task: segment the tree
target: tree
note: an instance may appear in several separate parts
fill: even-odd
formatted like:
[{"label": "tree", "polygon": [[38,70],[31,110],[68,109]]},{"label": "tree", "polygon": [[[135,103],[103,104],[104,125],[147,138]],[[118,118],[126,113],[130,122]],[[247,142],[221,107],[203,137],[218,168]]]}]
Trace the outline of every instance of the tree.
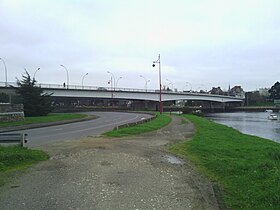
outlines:
[{"label": "tree", "polygon": [[51,99],[49,94],[44,94],[42,89],[38,86],[36,86],[36,81],[34,78],[32,79],[27,71],[24,72],[26,73],[22,75],[22,80],[17,79],[17,83],[18,87],[15,87],[16,91],[16,93],[20,95],[22,102],[24,106],[24,110],[25,116],[43,116],[48,114],[51,110]]},{"label": "tree", "polygon": [[277,81],[271,88],[268,92],[270,93],[270,98],[273,99],[280,99],[280,83]]}]

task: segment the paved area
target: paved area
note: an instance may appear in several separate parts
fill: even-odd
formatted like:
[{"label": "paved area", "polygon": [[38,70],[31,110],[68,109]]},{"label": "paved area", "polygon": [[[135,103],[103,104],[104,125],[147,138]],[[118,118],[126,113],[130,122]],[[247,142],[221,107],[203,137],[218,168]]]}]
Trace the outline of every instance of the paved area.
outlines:
[{"label": "paved area", "polygon": [[51,156],[50,160],[41,163],[33,167],[21,176],[17,176],[13,181],[1,189],[0,208],[4,210],[13,209],[93,209],[99,210],[104,209],[179,209],[219,209],[211,183],[193,169],[192,165],[186,161],[177,158],[166,152],[166,145],[183,140],[192,136],[194,132],[193,124],[184,122],[178,117],[173,117],[172,123],[164,128],[154,132],[147,133],[142,135],[122,138],[88,137],[42,146],[42,149],[47,150]]},{"label": "paved area", "polygon": [[[70,122],[76,122],[74,123],[64,123],[64,121],[60,122],[46,123],[41,124],[29,125],[20,126],[20,131],[15,130],[17,128],[13,128],[14,130],[13,132],[20,132],[28,134],[28,138],[27,147],[38,147],[42,145],[50,144],[61,141],[83,137],[100,135],[105,132],[113,129],[114,127],[128,123],[140,121],[142,119],[147,119],[152,117],[152,115],[142,113],[138,113],[114,112],[88,112],[86,113],[89,117],[86,119],[80,119],[70,120]],[[44,126],[46,127],[39,127]]]}]

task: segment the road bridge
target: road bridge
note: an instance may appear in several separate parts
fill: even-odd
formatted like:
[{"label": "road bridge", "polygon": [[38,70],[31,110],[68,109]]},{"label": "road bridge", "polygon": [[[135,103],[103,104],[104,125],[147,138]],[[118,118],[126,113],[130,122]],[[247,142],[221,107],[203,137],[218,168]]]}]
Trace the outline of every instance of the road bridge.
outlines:
[{"label": "road bridge", "polygon": [[[91,98],[114,99],[136,100],[159,101],[159,90],[145,90],[141,89],[121,88],[111,88],[88,86],[78,86],[72,85],[67,88],[62,85],[50,84],[38,84],[44,91],[44,93],[52,94],[53,97],[69,97],[76,98],[74,97]],[[180,92],[166,91],[162,91],[162,101],[187,100],[211,101],[224,103],[231,102],[243,102],[244,98],[229,96],[209,94],[208,93],[188,92]],[[4,87],[2,83],[0,89],[11,89],[11,87]],[[9,85],[17,86],[15,83],[9,83]]]},{"label": "road bridge", "polygon": [[[89,98],[112,99],[134,100],[155,101],[159,101],[159,90],[146,90],[142,89],[120,88],[108,88],[104,87],[84,86],[79,86],[73,85],[66,87],[62,85],[52,84],[38,84],[43,89],[44,93],[50,94],[54,97],[60,97],[83,98]],[[184,92],[162,91],[162,101],[188,100],[197,101],[208,101],[225,103],[232,102],[243,102],[244,98],[230,96],[209,94],[208,93],[188,92]],[[10,86],[16,86],[16,83],[10,83],[9,82],[9,87],[5,87],[4,83],[0,83],[0,90],[5,90],[12,89]]]}]

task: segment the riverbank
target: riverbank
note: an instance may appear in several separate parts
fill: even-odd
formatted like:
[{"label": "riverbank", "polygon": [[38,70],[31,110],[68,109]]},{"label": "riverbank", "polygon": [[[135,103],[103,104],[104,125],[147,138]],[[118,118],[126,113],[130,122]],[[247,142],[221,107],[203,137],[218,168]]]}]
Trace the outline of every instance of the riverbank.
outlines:
[{"label": "riverbank", "polygon": [[[233,112],[229,113],[208,113],[203,116],[217,123],[225,125],[233,128],[245,134],[257,136],[263,138],[272,140],[276,142],[280,143],[280,129],[279,131],[280,124],[280,120],[273,120],[269,120],[270,112]],[[280,113],[274,113],[279,119],[280,119]]]},{"label": "riverbank", "polygon": [[221,194],[226,206],[232,209],[278,209],[280,202],[280,185],[279,181],[280,173],[280,145],[269,140],[240,133],[232,128],[212,122],[206,119],[191,115],[184,115],[182,116],[192,121],[196,128],[196,132],[192,140],[177,144],[170,147],[171,151],[194,162],[202,173],[206,175],[222,189]]}]

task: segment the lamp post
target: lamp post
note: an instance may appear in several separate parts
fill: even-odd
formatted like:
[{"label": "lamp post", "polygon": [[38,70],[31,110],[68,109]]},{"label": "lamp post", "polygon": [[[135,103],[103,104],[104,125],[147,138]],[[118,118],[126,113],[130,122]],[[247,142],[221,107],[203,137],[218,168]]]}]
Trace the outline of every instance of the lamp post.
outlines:
[{"label": "lamp post", "polygon": [[40,69],[39,67],[34,73],[33,78],[35,81],[35,78],[37,71],[41,70]]},{"label": "lamp post", "polygon": [[69,87],[69,74],[68,70],[65,66],[61,64],[60,66],[62,67],[66,70],[67,76],[67,90]]},{"label": "lamp post", "polygon": [[87,72],[82,78],[82,90],[84,88],[83,84],[85,76],[89,75],[88,74]]},{"label": "lamp post", "polygon": [[[114,75],[114,74],[109,71],[106,72],[111,75],[111,81],[113,89],[115,90],[116,82]],[[113,77],[113,82],[112,80]]]},{"label": "lamp post", "polygon": [[123,78],[121,77],[119,77],[116,82],[116,89],[118,86],[118,81]]},{"label": "lamp post", "polygon": [[173,90],[173,84],[169,79],[165,79],[170,83],[166,86],[170,86],[168,85],[171,84],[172,89],[170,90]]},{"label": "lamp post", "polygon": [[160,59],[160,55],[159,53],[158,60],[154,61],[153,62],[152,68],[153,67],[155,67],[155,64],[159,64],[159,87],[160,89],[159,92],[160,90],[159,95],[159,110],[161,115],[163,111],[162,106],[162,91],[161,76],[161,64]]},{"label": "lamp post", "polygon": [[144,87],[147,93],[147,83],[151,81],[149,80],[148,80],[142,75],[139,76],[142,77],[145,81],[145,86]]},{"label": "lamp post", "polygon": [[1,58],[0,57],[0,61],[1,59],[4,65],[5,71],[5,86],[7,87],[8,86],[7,79],[7,69],[5,61]]}]

